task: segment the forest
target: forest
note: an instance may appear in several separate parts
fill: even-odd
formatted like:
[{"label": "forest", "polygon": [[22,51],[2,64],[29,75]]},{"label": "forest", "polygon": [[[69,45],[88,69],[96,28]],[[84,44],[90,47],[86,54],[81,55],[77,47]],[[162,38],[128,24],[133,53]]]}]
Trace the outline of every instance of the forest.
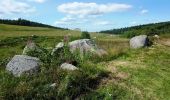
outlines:
[{"label": "forest", "polygon": [[158,34],[156,35],[163,34],[170,34],[170,21],[165,22],[155,23],[154,23],[142,25],[135,26],[122,28],[118,29],[114,29],[102,31],[99,32],[102,33],[116,34],[120,35],[121,34],[129,38],[137,35],[144,34],[149,35],[153,35]]},{"label": "forest", "polygon": [[20,19],[15,20],[5,19],[0,19],[0,24],[16,25],[25,26],[39,27],[51,28],[58,29],[65,29],[63,28],[57,27],[45,24],[40,23],[27,20],[19,18]]}]

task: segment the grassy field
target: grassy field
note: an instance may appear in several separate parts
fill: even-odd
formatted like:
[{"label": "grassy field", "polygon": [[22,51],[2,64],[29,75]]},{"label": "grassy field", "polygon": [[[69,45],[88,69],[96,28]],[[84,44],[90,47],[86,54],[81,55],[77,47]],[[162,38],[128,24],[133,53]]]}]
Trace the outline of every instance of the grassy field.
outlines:
[{"label": "grassy field", "polygon": [[[89,58],[84,59],[78,66],[81,70],[71,72],[62,70],[56,65],[45,65],[41,67],[41,71],[38,75],[28,76],[24,76],[17,78],[11,75],[5,71],[5,67],[8,62],[14,55],[18,54],[22,54],[22,51],[25,46],[27,41],[31,35],[37,35],[33,40],[42,47],[46,49],[50,52],[55,45],[62,40],[64,35],[70,35],[71,40],[80,39],[80,32],[73,31],[67,30],[60,30],[45,28],[38,28],[21,26],[5,25],[0,25],[0,99],[4,100],[19,99],[28,99],[32,98],[40,100],[45,99],[68,99],[107,100],[114,100],[112,99],[121,100],[169,100],[170,96],[170,36],[160,36],[160,39],[155,42],[153,46],[147,48],[143,48],[135,50],[129,48],[129,39],[111,35],[103,34],[92,33],[91,36],[96,42],[97,44],[108,52],[108,55],[103,57]],[[56,88],[50,88],[49,85],[56,82]]]}]

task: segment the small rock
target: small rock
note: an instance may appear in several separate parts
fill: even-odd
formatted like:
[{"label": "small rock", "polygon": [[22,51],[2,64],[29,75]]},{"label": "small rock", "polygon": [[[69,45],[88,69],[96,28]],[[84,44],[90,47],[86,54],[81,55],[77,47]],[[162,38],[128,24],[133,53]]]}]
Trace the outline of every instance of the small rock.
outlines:
[{"label": "small rock", "polygon": [[28,55],[28,57],[30,52],[42,53],[44,51],[33,42],[31,41],[29,42],[28,42],[24,49],[22,54],[24,55]]},{"label": "small rock", "polygon": [[49,86],[51,87],[56,87],[56,83],[54,83]]},{"label": "small rock", "polygon": [[160,38],[159,35],[154,35],[154,39],[155,38],[159,39]]},{"label": "small rock", "polygon": [[40,60],[38,58],[34,57],[32,57],[24,55],[15,55],[9,63],[7,64],[6,69],[6,70],[11,72],[13,75],[18,77],[19,76],[24,73],[31,74],[37,73],[39,70]]},{"label": "small rock", "polygon": [[78,68],[71,64],[65,63],[64,63],[60,66],[62,69],[71,70],[78,70]]},{"label": "small rock", "polygon": [[60,48],[61,50],[64,46],[64,44],[65,43],[61,42],[57,44],[53,50],[52,49],[51,55],[53,55],[58,52],[60,51]]}]

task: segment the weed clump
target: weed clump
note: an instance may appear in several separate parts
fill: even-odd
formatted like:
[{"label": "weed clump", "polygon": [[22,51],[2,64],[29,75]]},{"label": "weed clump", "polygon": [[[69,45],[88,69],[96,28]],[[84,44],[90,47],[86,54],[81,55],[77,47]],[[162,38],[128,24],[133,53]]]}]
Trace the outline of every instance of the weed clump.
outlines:
[{"label": "weed clump", "polygon": [[90,34],[86,31],[85,31],[81,33],[81,39],[91,39]]}]

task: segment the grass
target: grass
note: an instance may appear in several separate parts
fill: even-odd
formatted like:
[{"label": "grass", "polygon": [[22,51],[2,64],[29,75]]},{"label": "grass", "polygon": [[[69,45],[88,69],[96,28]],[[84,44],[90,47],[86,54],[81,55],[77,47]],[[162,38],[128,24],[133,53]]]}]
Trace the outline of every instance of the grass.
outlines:
[{"label": "grass", "polygon": [[170,52],[168,52],[170,49],[164,46],[158,45],[139,51],[132,51],[131,55],[125,59],[128,60],[133,60],[133,62],[137,62],[139,67],[133,68],[128,68],[128,66],[120,66],[121,70],[125,70],[127,72],[131,74],[131,77],[126,84],[133,86],[139,89],[143,94],[141,94],[143,98],[150,99],[159,99],[157,100],[163,99],[167,100],[170,98],[169,96],[169,92],[167,91],[170,91],[169,89],[170,85],[169,86],[170,81],[170,77],[169,79],[170,73],[169,74],[170,68],[170,61],[169,56],[170,58]]},{"label": "grass", "polygon": [[[41,71],[37,75],[29,76],[25,75],[21,77],[17,78],[13,76],[5,70],[5,66],[12,57],[17,54],[22,54],[22,51],[26,44],[26,42],[31,35],[36,35],[33,39],[36,43],[50,52],[55,45],[63,39],[63,36],[67,34],[71,34],[71,40],[75,40],[80,38],[80,32],[78,32],[67,30],[66,31],[53,29],[43,28],[37,28],[21,26],[5,25],[0,25],[0,67],[0,99],[8,100],[17,99],[17,100],[24,99],[66,99],[70,99],[105,100],[147,100],[168,100],[170,97],[170,48],[168,44],[164,45],[165,42],[169,43],[170,36],[162,36],[158,42],[152,46],[147,48],[143,48],[135,50],[129,48],[128,39],[117,36],[113,36],[104,34],[91,33],[91,36],[101,48],[105,49],[109,55],[102,57],[87,58],[80,62],[77,66],[80,70],[71,72],[60,69],[58,64],[54,64],[41,66]],[[56,83],[56,87],[51,87],[49,86],[54,83]]]}]

